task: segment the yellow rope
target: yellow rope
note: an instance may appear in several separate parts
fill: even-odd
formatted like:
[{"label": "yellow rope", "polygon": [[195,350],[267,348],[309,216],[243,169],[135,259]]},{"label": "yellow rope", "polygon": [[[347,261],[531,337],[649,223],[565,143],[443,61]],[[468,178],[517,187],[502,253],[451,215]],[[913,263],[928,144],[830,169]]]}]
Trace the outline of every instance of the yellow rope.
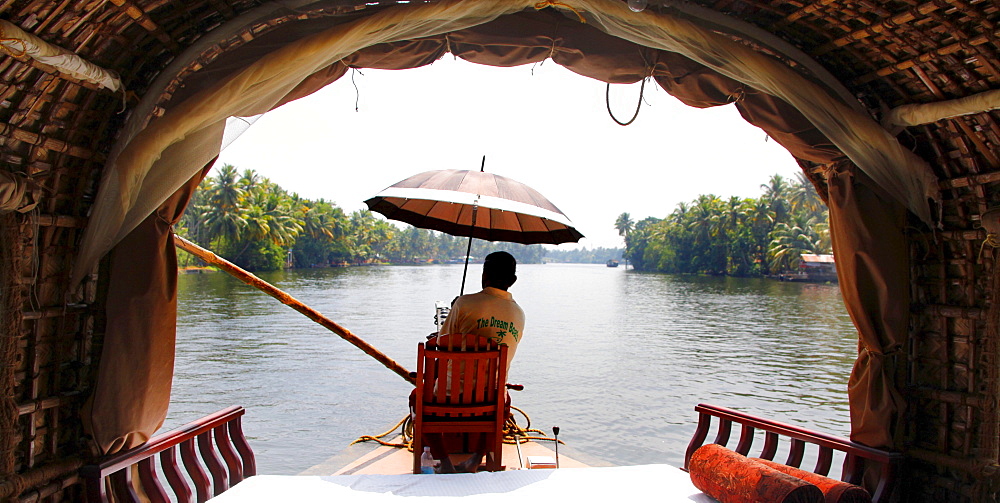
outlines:
[{"label": "yellow rope", "polygon": [[[413,428],[411,417],[408,413],[404,418],[399,421],[390,429],[378,435],[364,435],[353,441],[350,445],[362,442],[374,441],[382,445],[397,448],[404,448],[412,452]],[[511,409],[520,413],[526,419],[526,426],[523,428],[518,425],[513,415],[505,422],[503,444],[525,443],[530,440],[545,441],[557,441],[564,445],[563,441],[544,436],[535,436],[530,434],[545,434],[542,430],[530,428],[530,418],[522,409],[512,406]],[[382,439],[396,431],[399,430],[400,442],[389,442]]]},{"label": "yellow rope", "polygon": [[567,4],[561,2],[551,0],[541,1],[535,4],[534,7],[537,11],[548,7],[562,7],[567,9],[571,11],[578,16],[579,21],[584,24],[586,24],[586,20],[579,11],[575,8]]},{"label": "yellow rope", "polygon": [[[17,58],[24,57],[27,53],[27,46],[25,41],[19,39],[13,38],[0,38],[0,48],[5,52],[11,56]],[[21,44],[22,49],[20,54],[13,52],[13,50],[6,45],[4,45],[8,43],[17,43]]]}]

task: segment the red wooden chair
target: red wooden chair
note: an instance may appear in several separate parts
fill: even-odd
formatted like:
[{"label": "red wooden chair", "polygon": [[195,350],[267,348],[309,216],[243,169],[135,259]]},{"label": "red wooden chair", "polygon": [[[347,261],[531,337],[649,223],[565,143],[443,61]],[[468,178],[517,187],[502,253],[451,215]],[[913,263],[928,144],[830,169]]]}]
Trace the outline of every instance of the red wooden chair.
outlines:
[{"label": "red wooden chair", "polygon": [[502,470],[501,457],[505,412],[507,347],[496,345],[474,335],[443,336],[418,347],[413,443],[413,472],[420,473],[420,456],[423,451],[425,434],[484,433],[487,441],[486,468],[489,472]]}]

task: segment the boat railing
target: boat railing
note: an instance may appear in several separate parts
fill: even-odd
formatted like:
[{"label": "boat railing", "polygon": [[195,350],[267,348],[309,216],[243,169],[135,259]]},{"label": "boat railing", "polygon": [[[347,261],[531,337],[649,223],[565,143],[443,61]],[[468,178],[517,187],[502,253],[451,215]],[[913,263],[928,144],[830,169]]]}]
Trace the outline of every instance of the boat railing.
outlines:
[{"label": "boat railing", "polygon": [[[122,453],[112,455],[96,463],[81,467],[80,474],[84,480],[87,501],[91,503],[114,501],[119,502],[203,502],[219,494],[246,478],[256,474],[255,457],[242,431],[241,418],[245,413],[244,407],[234,406],[202,418],[170,432],[155,436],[145,444]],[[160,481],[160,473],[166,478],[169,489]],[[178,462],[178,453],[183,466]]]},{"label": "boat railing", "polygon": [[[835,450],[843,454],[843,464],[840,481],[866,486],[872,493],[872,502],[877,503],[892,501],[895,496],[897,474],[903,458],[902,454],[874,448],[845,439],[758,417],[715,405],[700,404],[694,408],[699,415],[697,428],[685,454],[684,469],[687,470],[693,453],[705,443],[710,430],[713,416],[717,418],[718,427],[714,443],[726,447],[730,440],[734,422],[740,427],[739,439],[734,450],[743,455],[749,455],[757,430],[764,432],[764,444],[757,457],[773,461],[779,449],[780,437],[786,437],[788,454],[785,465],[801,468],[806,452],[806,444],[817,446],[816,464],[811,471],[820,475],[828,476],[832,467]],[[877,475],[878,481],[870,484],[864,483],[866,473]]]}]

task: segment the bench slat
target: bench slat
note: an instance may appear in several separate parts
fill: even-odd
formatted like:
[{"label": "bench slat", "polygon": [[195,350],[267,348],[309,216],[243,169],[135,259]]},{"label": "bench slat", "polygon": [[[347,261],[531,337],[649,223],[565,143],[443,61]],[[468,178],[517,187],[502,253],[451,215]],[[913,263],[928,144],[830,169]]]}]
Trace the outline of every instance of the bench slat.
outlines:
[{"label": "bench slat", "polygon": [[155,460],[154,456],[141,460],[138,464],[138,471],[143,490],[151,503],[170,503],[170,499],[159,480],[156,473]]},{"label": "bench slat", "polygon": [[201,459],[205,464],[212,476],[214,490],[213,495],[218,495],[229,488],[229,484],[228,475],[223,464],[214,447],[211,431],[207,431],[198,436],[197,441]]},{"label": "bench slat", "polygon": [[213,430],[213,435],[216,440],[216,445],[226,465],[229,475],[229,485],[230,487],[243,480],[243,468],[238,454],[234,448],[229,437],[227,425],[221,425]]},{"label": "bench slat", "polygon": [[790,466],[798,468],[801,465],[805,449],[805,442],[799,439],[792,438],[790,442],[790,448],[788,457],[784,464]]},{"label": "bench slat", "polygon": [[813,472],[827,477],[832,466],[833,456],[833,449],[829,447],[820,446],[817,462]]},{"label": "bench slat", "polygon": [[203,503],[209,499],[210,480],[207,473],[200,463],[196,453],[194,439],[190,439],[180,443],[180,450],[185,469],[194,486],[198,503]]},{"label": "bench slat", "polygon": [[[207,416],[177,429],[154,437],[149,442],[125,452],[108,456],[97,462],[81,468],[80,475],[84,482],[87,501],[94,503],[108,502],[112,492],[117,501],[140,501],[138,494],[144,494],[153,503],[172,501],[180,503],[202,502],[225,491],[232,485],[256,473],[254,454],[242,430],[241,417],[246,413],[242,407],[230,407]],[[159,480],[158,469],[166,477],[170,490]],[[133,481],[132,469],[138,470],[138,477]],[[183,467],[178,462],[178,448]],[[211,480],[206,469],[211,470]],[[194,484],[193,489],[187,478]]]},{"label": "bench slat", "polygon": [[765,436],[765,444],[759,457],[769,460],[773,460],[777,450],[779,437],[777,433],[770,431],[766,431]]},{"label": "bench slat", "polygon": [[748,425],[742,425],[741,432],[740,441],[737,446],[736,450],[739,454],[747,456],[752,446],[754,439],[755,428]]},{"label": "bench slat", "polygon": [[193,496],[191,488],[181,473],[181,469],[177,462],[176,447],[172,447],[160,453],[160,461],[163,472],[175,496],[178,503],[193,503]]},{"label": "bench slat", "polygon": [[110,479],[111,486],[116,498],[116,501],[126,503],[140,503],[140,500],[132,485],[131,469],[128,466],[111,474]]},{"label": "bench slat", "polygon": [[256,475],[256,467],[254,454],[243,432],[241,422],[241,417],[237,417],[228,423],[229,431],[229,437],[242,459],[243,473],[243,478],[250,477]]}]

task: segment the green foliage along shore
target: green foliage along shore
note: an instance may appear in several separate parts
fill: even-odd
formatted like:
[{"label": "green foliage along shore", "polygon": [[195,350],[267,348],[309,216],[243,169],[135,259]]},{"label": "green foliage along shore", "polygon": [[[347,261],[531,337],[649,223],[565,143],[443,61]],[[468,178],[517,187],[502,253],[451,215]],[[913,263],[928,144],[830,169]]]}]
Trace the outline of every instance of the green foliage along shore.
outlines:
[{"label": "green foliage along shore", "polygon": [[827,254],[832,251],[826,206],[813,185],[803,174],[799,173],[794,181],[774,174],[767,184],[760,185],[764,193],[758,198],[731,198],[724,200],[714,195],[701,195],[689,203],[680,203],[670,215],[663,219],[651,217],[635,222],[627,212],[619,216],[615,224],[626,243],[626,257],[636,270],[657,272],[741,276],[763,276],[798,269],[801,253]]},{"label": "green foliage along shore", "polygon": [[[382,263],[408,264],[464,260],[468,239],[407,226],[401,229],[366,210],[359,210],[348,214],[335,204],[321,199],[313,201],[288,192],[253,170],[238,171],[236,167],[227,164],[220,167],[215,174],[202,181],[174,231],[246,269],[253,271],[275,270],[286,267],[314,267]],[[503,250],[510,252],[522,263],[540,263],[544,252],[541,245],[528,246],[509,243],[494,243],[474,240],[471,255],[480,258],[492,251]],[[179,253],[180,266],[199,265],[197,259],[185,253]]]}]

